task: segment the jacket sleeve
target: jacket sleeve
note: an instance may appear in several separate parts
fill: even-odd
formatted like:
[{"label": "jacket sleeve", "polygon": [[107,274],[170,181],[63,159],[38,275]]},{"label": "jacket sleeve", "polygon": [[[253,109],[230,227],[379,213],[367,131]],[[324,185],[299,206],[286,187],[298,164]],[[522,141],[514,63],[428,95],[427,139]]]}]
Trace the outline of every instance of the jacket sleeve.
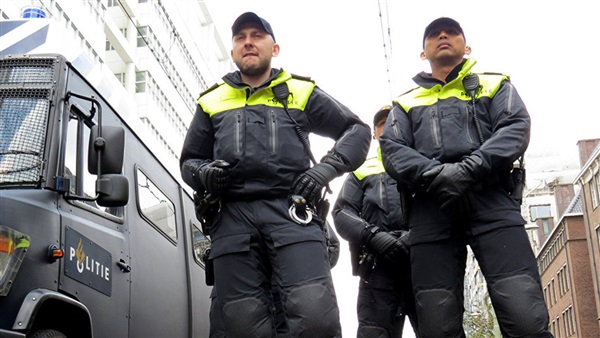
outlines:
[{"label": "jacket sleeve", "polygon": [[361,217],[361,213],[363,201],[363,191],[359,181],[352,172],[347,177],[339,193],[335,204],[332,211],[332,216],[337,233],[344,239],[351,243],[362,244],[366,240],[370,233],[369,229],[371,225]]},{"label": "jacket sleeve", "polygon": [[479,149],[475,150],[472,154],[476,155],[482,159],[482,165],[486,174],[494,173],[511,168],[513,163],[524,153],[528,146],[530,138],[530,117],[525,105],[512,84],[508,81],[504,81],[500,88],[491,101],[489,108],[489,113],[491,121],[490,131],[491,135],[482,145]]},{"label": "jacket sleeve", "polygon": [[339,175],[357,169],[365,160],[368,153],[371,140],[371,132],[370,127],[348,108],[330,96],[318,87],[315,87],[311,95],[307,104],[306,111],[308,115],[308,127],[310,131],[318,135],[328,137],[335,140],[335,144],[322,161],[332,164],[336,169]]},{"label": "jacket sleeve", "polygon": [[183,144],[180,160],[180,168],[183,180],[195,191],[202,191],[203,188],[200,182],[196,179],[195,174],[197,168],[204,163],[212,162],[213,158],[214,130],[209,116],[197,105],[196,112],[192,120]]},{"label": "jacket sleeve", "polygon": [[410,117],[404,109],[395,103],[392,109],[385,124],[384,129],[379,141],[382,153],[382,157],[385,170],[390,176],[411,190],[417,190],[423,183],[422,178],[422,174],[426,171],[442,163],[434,159],[430,159],[424,156],[414,149],[414,139]]}]

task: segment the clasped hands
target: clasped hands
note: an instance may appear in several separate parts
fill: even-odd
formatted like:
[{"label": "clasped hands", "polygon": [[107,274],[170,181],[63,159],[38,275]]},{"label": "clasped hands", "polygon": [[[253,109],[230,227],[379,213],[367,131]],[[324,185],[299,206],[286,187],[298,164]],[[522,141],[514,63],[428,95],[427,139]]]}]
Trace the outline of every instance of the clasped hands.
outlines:
[{"label": "clasped hands", "polygon": [[385,259],[389,261],[393,261],[403,256],[408,256],[410,244],[408,231],[403,230],[391,232],[382,231],[377,226],[372,226],[370,235],[367,239],[365,243],[368,249],[372,250]]},{"label": "clasped hands", "polygon": [[464,156],[461,162],[451,163],[445,163],[437,166],[423,173],[422,177],[425,183],[427,193],[435,197],[439,202],[442,210],[450,215],[459,217],[467,215],[471,212],[472,206],[472,189],[480,180],[482,168],[482,159],[474,155]]}]

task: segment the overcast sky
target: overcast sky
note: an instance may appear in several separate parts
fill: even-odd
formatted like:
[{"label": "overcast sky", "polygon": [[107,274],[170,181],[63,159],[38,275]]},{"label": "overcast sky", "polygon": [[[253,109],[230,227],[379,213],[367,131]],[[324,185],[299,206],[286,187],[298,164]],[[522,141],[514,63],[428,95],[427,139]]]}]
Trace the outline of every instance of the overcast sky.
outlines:
[{"label": "overcast sky", "polygon": [[[439,16],[449,16],[459,21],[465,32],[467,44],[472,47],[471,57],[478,61],[474,71],[507,73],[523,99],[532,118],[532,136],[527,156],[529,169],[579,167],[576,143],[579,139],[600,138],[600,123],[595,82],[600,78],[597,50],[598,32],[597,24],[598,4],[594,0],[548,1],[477,1],[473,0],[449,1],[308,0],[300,1],[272,0],[253,1],[243,0],[207,0],[208,8],[227,48],[231,46],[231,23],[243,12],[252,11],[270,22],[282,51],[272,64],[296,74],[312,77],[319,86],[350,108],[369,124],[378,108],[390,102],[391,98],[414,87],[413,77],[417,72],[430,70],[428,63],[420,59],[424,27]],[[355,335],[355,292],[357,280],[350,276],[346,255],[340,258],[341,266],[333,269],[343,320],[344,336]],[[327,149],[314,149],[317,158]],[[336,180],[333,188],[341,186],[341,180]],[[388,57],[386,62],[384,43],[387,47]],[[342,250],[345,255],[348,247],[343,244]]]}]

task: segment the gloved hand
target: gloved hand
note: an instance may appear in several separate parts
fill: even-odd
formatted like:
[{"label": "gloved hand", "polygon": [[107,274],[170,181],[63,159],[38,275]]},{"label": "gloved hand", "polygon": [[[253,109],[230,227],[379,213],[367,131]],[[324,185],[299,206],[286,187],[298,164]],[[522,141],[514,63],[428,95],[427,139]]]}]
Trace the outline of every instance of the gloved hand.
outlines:
[{"label": "gloved hand", "polygon": [[408,253],[407,249],[403,243],[397,238],[393,235],[387,232],[383,231],[378,231],[371,236],[368,240],[366,244],[369,249],[373,250],[383,257],[384,259],[392,261],[404,254]]},{"label": "gloved hand", "polygon": [[410,254],[409,253],[410,245],[410,235],[409,231],[405,230],[399,230],[395,231],[392,231],[391,234],[397,238],[397,241],[401,247],[402,253],[406,255]]},{"label": "gloved hand", "polygon": [[216,160],[210,163],[201,165],[195,174],[207,192],[215,195],[219,195],[232,183],[230,164],[222,160]]},{"label": "gloved hand", "polygon": [[292,186],[292,194],[302,196],[314,206],[321,196],[322,189],[332,180],[338,176],[337,171],[332,165],[325,163],[318,163],[298,176]]},{"label": "gloved hand", "polygon": [[426,191],[435,196],[440,201],[442,210],[451,211],[454,206],[469,193],[472,188],[479,180],[481,173],[481,166],[482,162],[480,158],[474,155],[470,155],[463,158],[462,162],[454,163],[446,163],[435,167],[426,172],[422,175],[425,182],[430,182]]}]

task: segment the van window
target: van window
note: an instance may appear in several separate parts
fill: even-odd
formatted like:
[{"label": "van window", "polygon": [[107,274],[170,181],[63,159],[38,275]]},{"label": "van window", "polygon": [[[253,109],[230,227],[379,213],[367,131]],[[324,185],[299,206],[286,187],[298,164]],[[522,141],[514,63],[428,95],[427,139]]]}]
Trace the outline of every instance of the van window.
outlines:
[{"label": "van window", "polygon": [[137,179],[137,197],[138,205],[141,215],[153,226],[174,243],[176,243],[177,236],[176,229],[176,222],[174,205],[160,189],[138,168],[136,177]]},{"label": "van window", "polygon": [[193,245],[194,257],[196,262],[200,265],[204,267],[205,265],[203,258],[205,252],[210,246],[210,241],[201,231],[199,226],[195,222],[191,222],[192,237]]},{"label": "van window", "polygon": [[[65,149],[64,177],[69,180],[69,186],[68,190],[71,195],[83,196],[89,198],[93,198],[96,194],[95,187],[97,176],[90,174],[88,170],[88,150],[90,130],[90,122],[81,116],[77,109],[72,109],[68,125]],[[123,207],[104,207],[100,206],[94,201],[82,201],[74,200],[74,204],[85,205],[94,209],[100,211],[122,218],[124,209]]]}]

